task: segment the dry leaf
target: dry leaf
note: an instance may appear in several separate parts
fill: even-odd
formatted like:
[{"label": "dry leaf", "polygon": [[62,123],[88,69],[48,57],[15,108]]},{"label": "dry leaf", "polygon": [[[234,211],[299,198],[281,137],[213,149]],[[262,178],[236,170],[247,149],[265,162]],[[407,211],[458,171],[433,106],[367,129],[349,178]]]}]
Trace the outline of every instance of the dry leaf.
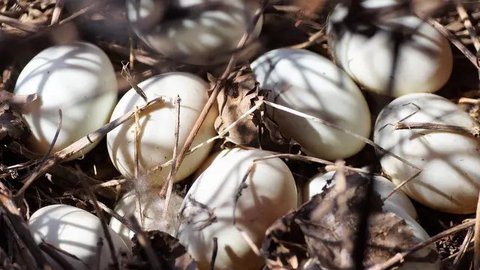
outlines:
[{"label": "dry leaf", "polygon": [[[185,248],[179,243],[177,239],[164,232],[158,231],[150,231],[145,233],[149,238],[151,243],[152,249],[156,254],[163,269],[188,270],[196,270],[197,268],[196,263],[187,252]],[[141,245],[140,246],[135,236],[133,239],[134,247],[131,249],[135,257],[135,264],[138,267],[132,267],[135,269],[151,269],[147,256]]]},{"label": "dry leaf", "polygon": [[[412,228],[402,219],[392,213],[386,213],[381,210],[382,203],[378,194],[374,192],[367,198],[369,178],[359,174],[349,174],[346,178],[346,185],[344,189],[332,187],[322,194],[318,194],[296,211],[276,221],[267,232],[267,236],[262,248],[266,263],[269,268],[306,269],[353,269],[358,256],[363,256],[363,266],[368,267],[384,261],[399,252],[405,251],[417,244],[419,240],[414,236]],[[434,262],[439,255],[431,248],[423,258],[407,258],[407,261],[420,261]],[[368,216],[365,233],[361,233],[362,221]],[[362,237],[368,236],[367,241],[362,241]],[[296,261],[295,265],[291,263],[293,257]]]},{"label": "dry leaf", "polygon": [[[236,121],[252,107],[258,99],[258,85],[250,68],[245,65],[238,70],[230,74],[225,83],[225,87],[220,93],[217,98],[217,102],[219,110],[219,115],[215,122],[215,128],[217,132],[221,132],[227,127]],[[257,111],[237,123],[233,128],[229,130],[226,139],[239,145],[258,146],[258,130],[259,118]],[[209,77],[211,81],[215,79]]]}]

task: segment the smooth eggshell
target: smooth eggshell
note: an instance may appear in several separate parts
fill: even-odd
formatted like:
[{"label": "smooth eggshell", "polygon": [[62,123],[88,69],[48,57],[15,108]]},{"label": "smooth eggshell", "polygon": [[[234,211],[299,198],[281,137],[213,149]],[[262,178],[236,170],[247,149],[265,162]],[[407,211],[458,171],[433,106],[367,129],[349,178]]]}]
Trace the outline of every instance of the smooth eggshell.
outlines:
[{"label": "smooth eggshell", "polygon": [[[152,77],[138,84],[145,93],[148,100],[164,96],[168,101],[160,103],[150,110],[143,113],[139,116],[138,126],[141,131],[138,138],[138,175],[141,176],[158,166],[172,159],[175,142],[175,128],[177,116],[175,101],[178,94],[181,98],[180,107],[180,125],[178,146],[182,147],[189,133],[208,99],[207,91],[209,87],[201,78],[191,74],[180,72],[172,72]],[[107,146],[111,160],[122,175],[128,178],[134,178],[136,163],[134,151],[135,145],[135,120],[132,118],[107,134]],[[207,156],[211,148],[211,144],[196,150],[185,158],[176,175],[176,180],[180,181],[195,171],[196,169]],[[135,90],[131,89],[119,101],[112,114],[112,120],[145,104],[141,96],[137,94]],[[215,106],[213,106],[193,142],[192,147],[197,145],[216,135],[213,124],[218,113]],[[147,175],[147,180],[154,184],[163,184],[170,170],[170,166]]]},{"label": "smooth eggshell", "polygon": [[[146,191],[134,190],[130,191],[123,196],[115,206],[115,212],[124,218],[129,219],[133,215],[143,231],[148,231],[159,230],[174,235],[177,223],[177,217],[183,198],[173,192],[172,193],[166,217],[163,216],[165,203],[165,199],[160,197],[157,189]],[[117,219],[113,217],[110,221],[109,226],[127,242],[131,241],[135,233]]]},{"label": "smooth eggshell", "polygon": [[[396,130],[394,125],[400,121],[412,123],[444,124],[470,128],[477,125],[466,112],[460,110],[455,104],[444,98],[433,94],[419,93],[406,95],[396,99],[386,106],[379,115],[375,125],[374,142],[394,154],[408,161],[423,171],[403,188],[404,192],[417,201],[435,209],[451,213],[465,214],[475,212],[480,184],[480,146],[477,139],[457,133],[422,129],[410,129]],[[397,185],[415,175],[419,171],[390,155],[382,155],[380,162],[383,170],[392,180]]]},{"label": "smooth eggshell", "polygon": [[[180,215],[180,224],[178,238],[195,260],[199,263],[200,269],[209,269],[210,261],[213,250],[213,236],[218,238],[218,249],[215,264],[215,269],[260,269],[263,260],[254,254],[247,242],[233,223],[234,214],[236,219],[236,225],[244,231],[258,247],[262,244],[266,229],[278,218],[295,208],[297,204],[297,193],[295,184],[292,174],[284,162],[277,158],[258,161],[245,181],[246,186],[242,191],[235,209],[235,197],[245,175],[254,160],[271,154],[261,150],[243,150],[235,149],[226,154],[216,158],[213,162],[194,183],[185,198]],[[211,210],[217,219],[209,224],[207,208]],[[201,203],[205,208],[199,207]]]},{"label": "smooth eggshell", "polygon": [[[102,228],[102,224],[98,217],[82,209],[67,205],[56,204],[41,208],[32,214],[28,222],[29,228],[35,240],[38,244],[44,241],[53,246],[77,257],[80,261],[66,255],[64,257],[75,269],[105,269],[112,263],[110,250]],[[120,253],[128,253],[129,250],[124,242],[113,230],[109,230],[110,235],[116,250],[114,251],[120,260]],[[98,245],[101,239],[103,243],[100,252]],[[97,268],[97,260],[99,260],[99,264]]]},{"label": "smooth eggshell", "polygon": [[[262,89],[272,90],[267,99],[276,103],[304,113],[312,115],[326,121],[337,125],[360,136],[369,137],[371,126],[369,108],[361,92],[348,75],[327,59],[317,54],[305,50],[284,48],[271,51],[261,56],[251,64],[256,78]],[[282,133],[298,142],[306,153],[313,156],[332,160],[352,156],[361,150],[364,146],[364,142],[342,131],[326,126],[321,123],[310,120],[276,109],[271,109],[266,112],[277,122]]]},{"label": "smooth eggshell", "polygon": [[[183,14],[177,10],[168,9],[163,1],[145,0],[127,0],[127,15],[137,36],[151,48],[164,55],[177,61],[198,64],[211,64],[228,60],[229,54],[234,51],[237,45],[253,18],[254,13],[259,6],[258,0],[216,0],[212,1],[198,0],[172,0],[169,6],[197,12],[189,14]],[[259,19],[251,38],[256,38],[260,32],[263,19]],[[161,15],[166,7],[165,15]]]},{"label": "smooth eggshell", "polygon": [[[376,21],[369,25],[365,22],[353,20],[346,22],[345,18],[348,12],[346,6],[338,5],[329,18],[327,30],[329,42],[337,62],[355,81],[372,91],[385,95],[398,96],[418,92],[434,92],[441,88],[449,79],[452,69],[452,53],[448,40],[426,22],[414,15],[392,16],[387,19]],[[366,9],[381,6],[388,6],[397,1],[366,1]],[[395,50],[397,42],[395,36],[409,31],[414,33],[400,43],[397,56]],[[389,90],[389,83],[393,77],[393,88]],[[392,69],[395,62],[395,70],[392,76]]]},{"label": "smooth eggshell", "polygon": [[[54,151],[60,150],[93,131],[103,126],[108,120],[117,98],[117,83],[113,67],[107,55],[95,45],[84,42],[74,42],[68,44],[53,46],[42,51],[29,61],[18,77],[15,88],[15,94],[21,95],[38,94],[38,100],[30,105],[24,116],[32,131],[29,142],[30,146],[35,150],[41,153],[46,153],[53,140],[60,121],[58,110],[62,110],[62,123],[59,135],[54,147]],[[94,147],[93,143],[83,150],[84,154]]]},{"label": "smooth eggshell", "polygon": [[[385,200],[382,209],[387,212],[391,212],[396,214],[403,219],[410,218],[417,219],[417,213],[410,199],[400,190],[397,190],[392,196]],[[330,171],[332,172],[322,173],[318,174],[310,179],[308,183],[304,187],[304,201],[307,201],[317,194],[322,193],[324,189],[334,184],[335,179],[334,177],[335,171]],[[382,200],[388,196],[395,188],[397,186],[384,177],[377,175],[374,176],[373,188],[379,195]]]}]

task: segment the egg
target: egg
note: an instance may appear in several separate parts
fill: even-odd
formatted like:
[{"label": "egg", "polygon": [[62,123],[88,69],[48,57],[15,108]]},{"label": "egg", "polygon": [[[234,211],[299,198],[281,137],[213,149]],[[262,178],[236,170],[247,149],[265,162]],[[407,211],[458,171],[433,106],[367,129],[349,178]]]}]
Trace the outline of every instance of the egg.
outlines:
[{"label": "egg", "polygon": [[[441,88],[449,79],[452,69],[452,53],[448,40],[433,27],[426,22],[412,14],[390,15],[383,15],[383,19],[376,14],[363,16],[357,14],[360,19],[347,17],[349,10],[343,5],[338,5],[329,16],[328,22],[327,33],[330,46],[337,62],[352,78],[367,89],[383,95],[398,96],[419,92],[434,92]],[[386,7],[391,6],[400,1],[392,1],[370,0],[361,3],[368,12],[373,12],[373,8]],[[388,86],[392,80],[392,87]]]},{"label": "egg", "polygon": [[[40,153],[45,154],[53,141],[56,131],[60,127],[60,132],[52,151],[60,150],[91,132],[103,126],[108,120],[117,98],[117,83],[113,67],[107,55],[100,49],[92,44],[84,42],[74,42],[66,44],[53,46],[42,51],[29,61],[19,75],[14,90],[15,94],[22,95],[37,94],[38,100],[30,104],[26,109],[24,116],[32,132],[28,142],[29,146]],[[92,143],[72,159],[86,153],[94,147],[96,143]],[[62,121],[60,125],[59,109],[62,113]]]},{"label": "egg", "polygon": [[[180,111],[178,145],[179,149],[183,146],[188,135],[208,99],[208,84],[200,78],[192,74],[180,72],[172,72],[151,77],[138,84],[149,100],[164,96],[165,101],[156,105],[150,110],[144,112],[139,115],[138,124],[133,118],[118,127],[107,134],[107,147],[111,160],[120,173],[127,178],[136,178],[135,170],[138,169],[138,176],[145,176],[147,181],[153,185],[162,185],[165,181],[171,166],[167,166],[163,169],[159,166],[172,159],[175,142],[175,129],[177,118],[176,101],[177,95],[180,96]],[[180,181],[195,171],[202,162],[208,155],[212,145],[209,144],[187,155],[177,172],[175,180]],[[136,109],[136,107],[144,105],[145,101],[138,95],[134,89],[130,89],[119,101],[112,114],[112,120]],[[214,122],[218,113],[216,109],[212,107],[194,140],[192,146],[197,145],[216,135],[214,128]],[[136,129],[138,129],[138,162],[135,156]]]},{"label": "egg", "polygon": [[[213,162],[199,177],[194,183],[188,192],[183,203],[179,217],[180,225],[178,233],[178,238],[199,265],[200,269],[210,269],[211,257],[214,250],[213,237],[217,238],[218,246],[214,269],[260,269],[263,263],[263,259],[255,255],[234,223],[252,240],[255,245],[260,246],[267,229],[275,220],[296,207],[297,203],[297,194],[296,187],[292,174],[284,162],[278,158],[265,159],[252,163],[257,159],[269,156],[270,152],[255,149],[251,150],[234,149],[217,157]],[[239,203],[234,203],[237,196]],[[252,170],[247,176],[250,166]],[[242,179],[245,184],[242,188]]]},{"label": "egg", "polygon": [[[251,65],[255,76],[261,88],[269,90],[267,100],[316,117],[363,137],[369,137],[371,126],[369,109],[365,99],[359,89],[346,73],[322,56],[306,50],[283,48],[267,52],[254,61]],[[342,131],[312,120],[303,118],[281,110],[267,107],[267,113],[278,125],[281,133],[299,143],[306,154],[320,158],[332,160],[349,157],[360,151],[365,145],[364,141]]]},{"label": "egg", "polygon": [[469,136],[447,131],[423,129],[396,129],[395,125],[399,122],[410,123],[423,123],[460,126],[466,128],[472,128],[477,126],[476,122],[465,112],[448,100],[435,94],[421,93],[404,95],[394,100],[382,110],[376,121],[374,133],[374,142],[390,152],[406,160],[418,168],[418,169],[412,167],[389,154],[381,155],[380,161],[382,169],[393,181],[397,185],[412,177],[421,170],[420,174],[402,188],[405,193],[417,201],[432,208],[449,213],[466,214],[475,212],[480,184],[480,145],[477,139]]},{"label": "egg", "polygon": [[[391,212],[404,219],[408,218],[417,219],[418,216],[414,206],[408,197],[400,190],[399,190],[383,202],[382,209],[386,212]],[[325,188],[329,187],[335,183],[335,170],[330,172],[317,174],[310,179],[308,183],[304,186],[303,195],[305,202],[312,198],[314,195],[322,193]],[[373,189],[380,197],[383,201],[395,188],[397,186],[384,177],[378,175],[374,175],[373,180]]]},{"label": "egg", "polygon": [[[76,269],[107,269],[108,265],[112,263],[111,254],[107,240],[103,232],[102,224],[99,218],[92,214],[82,209],[67,205],[58,204],[43,207],[33,213],[28,221],[28,225],[36,243],[46,242],[56,248],[77,257],[78,260],[66,254],[61,253],[64,259],[72,265]],[[115,248],[115,254],[120,261],[122,254],[128,254],[129,250],[121,238],[113,231],[109,229],[109,233]]]},{"label": "egg", "polygon": [[[212,1],[200,0],[177,0],[166,2],[151,0],[127,0],[127,15],[137,36],[149,47],[166,56],[177,61],[203,65],[217,63],[228,60],[229,54],[235,50],[239,41],[253,20],[253,16],[259,5],[259,1],[249,0],[216,0]],[[262,20],[260,19],[251,36],[251,40],[259,35],[261,30]]]},{"label": "egg", "polygon": [[[183,198],[173,192],[171,196],[166,216],[163,215],[165,203],[165,199],[159,196],[159,192],[155,189],[144,191],[135,189],[126,193],[115,206],[115,212],[128,220],[131,216],[135,217],[140,227],[144,231],[148,231],[159,230],[174,235],[177,225],[177,221],[176,217],[179,211]],[[116,218],[112,217],[109,224],[110,228],[121,236],[124,241],[129,243],[136,233],[131,230]]]}]

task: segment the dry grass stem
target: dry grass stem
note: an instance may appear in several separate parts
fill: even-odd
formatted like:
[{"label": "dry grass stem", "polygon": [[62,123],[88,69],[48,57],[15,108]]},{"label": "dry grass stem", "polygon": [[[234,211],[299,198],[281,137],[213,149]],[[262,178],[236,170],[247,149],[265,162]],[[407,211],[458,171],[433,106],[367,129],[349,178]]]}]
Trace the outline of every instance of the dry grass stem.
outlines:
[{"label": "dry grass stem", "polygon": [[178,94],[175,102],[176,114],[175,125],[175,129],[174,134],[175,140],[172,157],[173,156],[171,168],[167,177],[166,186],[165,184],[160,193],[160,196],[165,197],[164,208],[162,215],[162,217],[166,219],[168,215],[168,208],[170,203],[171,195],[173,191],[173,185],[178,168],[177,154],[179,143],[179,133],[180,127],[181,99]]},{"label": "dry grass stem", "polygon": [[459,249],[459,251],[454,255],[456,255],[454,261],[453,260],[453,265],[454,269],[460,269],[458,268],[461,261],[468,249],[470,243],[473,238],[474,234],[474,230],[470,229],[467,232],[467,233],[462,244]]},{"label": "dry grass stem", "polygon": [[321,29],[312,35],[311,35],[307,41],[291,46],[291,48],[302,49],[304,49],[311,46],[322,42],[327,40],[327,38],[325,34],[325,29],[323,28]]},{"label": "dry grass stem", "polygon": [[478,69],[480,69],[480,64],[479,66],[478,60],[475,54],[472,53],[457,37],[442,25],[440,23],[433,19],[428,19],[427,22],[429,23],[450,41],[456,48],[460,50],[471,63]]},{"label": "dry grass stem", "polygon": [[472,23],[470,16],[465,8],[461,0],[456,0],[456,9],[460,17],[460,18],[469,34],[472,42],[477,52],[478,51],[480,50],[480,40],[477,34],[477,32],[478,32],[476,28]]},{"label": "dry grass stem", "polygon": [[[474,259],[473,266],[474,264],[474,269],[480,269],[480,197],[478,198],[477,205],[476,214],[474,232]],[[480,196],[480,192],[479,195]]]},{"label": "dry grass stem", "polygon": [[[114,269],[120,269],[120,266],[116,251],[115,246],[110,233],[109,227],[104,216],[97,199],[95,195],[87,184],[82,182],[83,185],[88,197],[89,197],[95,210],[96,215],[99,219],[101,223],[102,227],[103,234],[105,237],[107,241],[108,248],[109,248],[112,261],[111,267]],[[99,254],[98,259],[100,259],[102,255],[103,254]]]},{"label": "dry grass stem", "polygon": [[476,126],[471,128],[467,128],[459,126],[443,124],[432,123],[424,122],[407,122],[401,121],[394,125],[395,129],[399,130],[406,129],[421,129],[435,131],[447,132],[451,132],[469,136],[476,138],[480,138],[480,127]]},{"label": "dry grass stem", "polygon": [[132,88],[133,89],[134,89],[137,94],[140,95],[145,102],[148,102],[147,97],[144,91],[138,85],[135,81],[129,70],[128,65],[129,67],[129,62],[125,63],[122,62],[122,69],[121,74],[126,80]]},{"label": "dry grass stem", "polygon": [[26,23],[21,22],[16,19],[11,18],[4,15],[0,14],[0,23],[2,23],[18,29],[29,33],[34,33],[38,31],[40,27],[34,24]]},{"label": "dry grass stem", "polygon": [[64,7],[64,0],[57,0],[53,12],[51,20],[50,25],[54,25],[58,23]]},{"label": "dry grass stem", "polygon": [[134,170],[134,175],[135,179],[138,179],[139,175],[139,171],[138,171],[140,167],[139,155],[140,143],[140,133],[141,131],[139,119],[138,106],[135,107],[134,120],[134,147],[133,152],[135,165]]}]

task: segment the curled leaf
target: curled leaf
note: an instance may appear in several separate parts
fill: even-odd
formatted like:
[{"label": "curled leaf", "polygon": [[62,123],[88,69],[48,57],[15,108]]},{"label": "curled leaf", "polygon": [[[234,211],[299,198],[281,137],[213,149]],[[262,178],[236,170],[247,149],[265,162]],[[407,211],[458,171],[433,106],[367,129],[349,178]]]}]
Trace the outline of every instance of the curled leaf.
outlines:
[{"label": "curled leaf", "polygon": [[228,127],[239,119],[239,121],[227,132],[226,139],[236,144],[240,145],[257,146],[258,136],[259,114],[255,112],[242,119],[240,118],[251,109],[255,105],[255,101],[258,100],[258,86],[256,81],[250,68],[245,65],[236,71],[231,73],[227,79],[224,88],[217,97],[217,102],[219,110],[219,115],[215,122],[215,128],[219,133],[224,131]]},{"label": "curled leaf", "polygon": [[[423,240],[418,238],[410,224],[393,213],[382,212],[382,202],[378,194],[369,188],[370,182],[369,177],[355,173],[346,175],[343,187],[334,186],[328,189],[324,193],[316,195],[296,211],[285,216],[277,221],[269,228],[262,249],[267,266],[272,269],[276,268],[295,269],[355,269],[358,261],[362,262],[362,267],[369,267],[385,261],[396,254],[408,250]],[[432,247],[428,247],[406,258],[406,262],[419,262],[434,263],[438,261],[438,255]]]}]

